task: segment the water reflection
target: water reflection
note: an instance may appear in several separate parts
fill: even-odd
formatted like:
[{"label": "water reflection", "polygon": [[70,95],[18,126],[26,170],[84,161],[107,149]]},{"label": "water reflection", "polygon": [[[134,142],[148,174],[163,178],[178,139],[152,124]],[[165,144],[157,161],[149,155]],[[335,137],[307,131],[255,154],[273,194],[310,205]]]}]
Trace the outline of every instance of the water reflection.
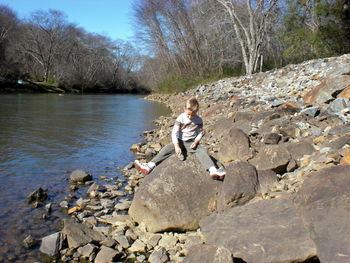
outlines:
[{"label": "water reflection", "polygon": [[140,96],[124,95],[89,95],[79,96],[69,95],[61,96],[50,94],[42,95],[0,95],[0,227],[0,261],[4,261],[9,255],[16,254],[15,259],[26,253],[17,243],[31,233],[34,237],[41,237],[57,229],[59,220],[54,219],[63,215],[56,209],[49,220],[42,220],[43,208],[34,209],[26,204],[26,195],[40,186],[48,189],[51,200],[56,208],[67,193],[68,176],[71,171],[77,169],[82,169],[91,173],[96,178],[101,175],[119,175],[115,168],[127,164],[133,157],[129,150],[130,145],[143,139],[141,135],[143,130],[152,128],[152,120],[169,112],[163,105],[142,100]]}]

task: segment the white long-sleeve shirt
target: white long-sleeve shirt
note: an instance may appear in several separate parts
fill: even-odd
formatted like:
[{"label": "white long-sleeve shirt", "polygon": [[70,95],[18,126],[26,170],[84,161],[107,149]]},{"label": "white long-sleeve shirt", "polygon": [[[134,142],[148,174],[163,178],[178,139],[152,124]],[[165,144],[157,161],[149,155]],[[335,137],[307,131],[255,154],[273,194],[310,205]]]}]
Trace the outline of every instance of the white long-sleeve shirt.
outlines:
[{"label": "white long-sleeve shirt", "polygon": [[191,120],[190,120],[184,112],[177,117],[175,124],[172,131],[172,141],[174,144],[179,142],[179,139],[183,141],[192,141],[190,140],[200,141],[204,134],[203,126],[203,122],[202,118],[197,115]]}]

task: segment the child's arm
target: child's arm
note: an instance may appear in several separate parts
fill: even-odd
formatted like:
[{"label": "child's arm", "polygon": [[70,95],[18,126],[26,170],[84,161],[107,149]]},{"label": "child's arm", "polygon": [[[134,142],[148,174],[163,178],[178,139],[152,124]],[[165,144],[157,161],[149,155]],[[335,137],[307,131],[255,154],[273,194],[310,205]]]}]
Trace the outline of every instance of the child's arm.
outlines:
[{"label": "child's arm", "polygon": [[178,119],[180,118],[178,118],[175,123],[172,132],[172,141],[175,147],[175,151],[177,154],[181,154],[182,153],[181,146],[180,148],[178,139],[180,134],[180,126],[181,124],[179,120]]},{"label": "child's arm", "polygon": [[191,145],[191,149],[192,147],[193,149],[197,147],[205,133],[205,132],[203,128],[203,123],[199,126],[198,130],[199,128],[199,132],[194,141]]}]

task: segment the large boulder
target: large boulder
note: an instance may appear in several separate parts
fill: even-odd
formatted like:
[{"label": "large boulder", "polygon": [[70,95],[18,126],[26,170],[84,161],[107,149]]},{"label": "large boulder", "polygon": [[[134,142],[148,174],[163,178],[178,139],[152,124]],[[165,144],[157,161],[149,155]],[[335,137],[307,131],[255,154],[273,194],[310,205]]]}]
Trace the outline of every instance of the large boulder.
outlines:
[{"label": "large boulder", "polygon": [[272,170],[277,173],[281,173],[285,172],[289,163],[291,159],[291,156],[287,149],[282,145],[265,145],[267,146],[263,146],[259,152],[253,159],[249,160],[249,162],[253,165],[259,170]]},{"label": "large boulder", "polygon": [[218,209],[223,210],[238,205],[242,205],[255,197],[258,189],[259,189],[259,183],[256,169],[251,165],[247,162],[240,161],[231,163],[226,167],[226,171],[227,175],[223,183],[218,199]]},{"label": "large boulder", "polygon": [[188,254],[185,259],[184,263],[233,263],[233,259],[232,254],[229,250],[221,246],[219,247],[213,245],[201,244],[200,245],[196,245],[191,247],[189,250]]},{"label": "large boulder", "polygon": [[278,182],[278,177],[276,173],[271,170],[259,170],[257,171],[258,175],[259,187],[259,191],[263,196],[267,193],[268,193],[271,186]]},{"label": "large boulder", "polygon": [[333,126],[334,127],[330,130],[329,134],[334,135],[338,135],[338,136],[342,135],[346,135],[350,133],[350,122],[347,122],[349,123]]},{"label": "large boulder", "polygon": [[338,96],[338,98],[346,98],[350,99],[350,85],[342,91]]},{"label": "large boulder", "polygon": [[225,247],[232,253],[235,258],[242,259],[238,262],[271,263],[280,262],[290,263],[295,262],[302,262],[316,256],[316,248],[308,233],[304,227],[302,222],[293,203],[292,197],[289,196],[285,198],[265,200],[231,208],[220,214],[213,214],[201,220],[200,225],[206,240],[206,244]]},{"label": "large boulder", "polygon": [[305,155],[311,155],[315,152],[315,148],[313,147],[312,143],[306,141],[302,141],[302,142],[293,143],[289,143],[285,145],[288,151],[291,155],[294,160],[299,160]]},{"label": "large boulder", "polygon": [[299,212],[306,226],[311,233],[311,237],[315,243],[317,248],[318,256],[321,262],[344,263],[350,262],[350,223],[349,219],[350,215],[350,165],[345,166],[338,166],[324,169],[309,175],[310,177],[305,180],[301,188],[297,194],[295,200]]},{"label": "large boulder", "polygon": [[274,111],[263,111],[259,112],[251,111],[239,111],[241,112],[236,112],[234,119],[235,122],[242,121],[257,122],[265,118],[274,113]]},{"label": "large boulder", "polygon": [[213,135],[214,133],[216,137],[220,138],[226,134],[227,134],[230,129],[232,128],[235,123],[234,123],[233,119],[229,118],[223,118],[216,120],[213,124],[208,127],[209,130],[213,132]]},{"label": "large boulder", "polygon": [[218,144],[219,151],[217,154],[218,159],[223,162],[229,162],[237,160],[246,161],[252,157],[252,152],[250,148],[250,143],[249,138],[242,130],[235,128],[231,128],[228,133],[223,136],[219,145]]},{"label": "large boulder", "polygon": [[326,143],[326,146],[331,148],[332,149],[336,150],[340,150],[346,145],[350,145],[350,136],[342,136],[340,137],[335,139],[330,141],[331,142]]},{"label": "large boulder", "polygon": [[150,232],[155,232],[171,230],[183,231],[197,229],[199,224],[199,220],[209,214],[215,204],[216,194],[223,183],[211,179],[208,172],[204,169],[194,155],[191,153],[185,161],[180,161],[176,156],[172,156],[163,162],[144,178],[136,192],[133,201],[129,210],[129,214],[137,223],[144,223]]},{"label": "large boulder", "polygon": [[324,80],[324,81],[303,96],[303,99],[306,104],[311,104],[313,105],[326,103],[336,98],[337,94],[338,94],[350,85],[350,75],[340,75],[338,76],[333,76]]}]

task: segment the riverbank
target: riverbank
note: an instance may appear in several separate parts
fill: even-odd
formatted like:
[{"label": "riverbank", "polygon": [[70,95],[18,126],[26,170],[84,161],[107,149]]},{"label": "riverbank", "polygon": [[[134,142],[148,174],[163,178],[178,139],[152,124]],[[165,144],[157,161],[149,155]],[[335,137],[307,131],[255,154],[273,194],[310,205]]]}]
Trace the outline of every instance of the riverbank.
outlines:
[{"label": "riverbank", "polygon": [[223,182],[211,180],[192,155],[184,162],[171,157],[155,168],[153,172],[145,177],[134,169],[131,164],[121,170],[127,180],[103,185],[93,184],[87,192],[88,198],[78,200],[75,206],[70,208],[72,220],[65,220],[63,230],[55,236],[54,249],[62,238],[68,241],[68,246],[60,251],[62,261],[76,260],[83,258],[96,262],[128,261],[139,262],[229,262],[235,260],[242,262],[345,262],[344,258],[350,257],[350,248],[346,239],[350,224],[343,219],[349,217],[350,139],[350,54],[339,57],[314,60],[251,76],[225,79],[198,87],[192,90],[171,95],[151,95],[145,98],[164,103],[172,109],[172,116],[162,117],[155,121],[156,129],[144,132],[145,141],[131,147],[139,159],[148,160],[170,141],[170,133],[176,117],[183,109],[183,104],[189,97],[197,97],[201,105],[200,114],[204,120],[207,133],[202,143],[216,160],[225,166],[227,176]]},{"label": "riverbank", "polygon": [[108,88],[97,85],[93,87],[84,88],[79,86],[70,87],[58,86],[54,84],[50,84],[42,82],[36,82],[20,80],[16,81],[2,78],[0,78],[0,94],[8,94],[27,93],[31,93],[35,94],[40,93],[46,93],[69,94],[87,94],[91,93],[110,94],[148,94],[151,92],[147,89],[142,87],[128,88]]}]

